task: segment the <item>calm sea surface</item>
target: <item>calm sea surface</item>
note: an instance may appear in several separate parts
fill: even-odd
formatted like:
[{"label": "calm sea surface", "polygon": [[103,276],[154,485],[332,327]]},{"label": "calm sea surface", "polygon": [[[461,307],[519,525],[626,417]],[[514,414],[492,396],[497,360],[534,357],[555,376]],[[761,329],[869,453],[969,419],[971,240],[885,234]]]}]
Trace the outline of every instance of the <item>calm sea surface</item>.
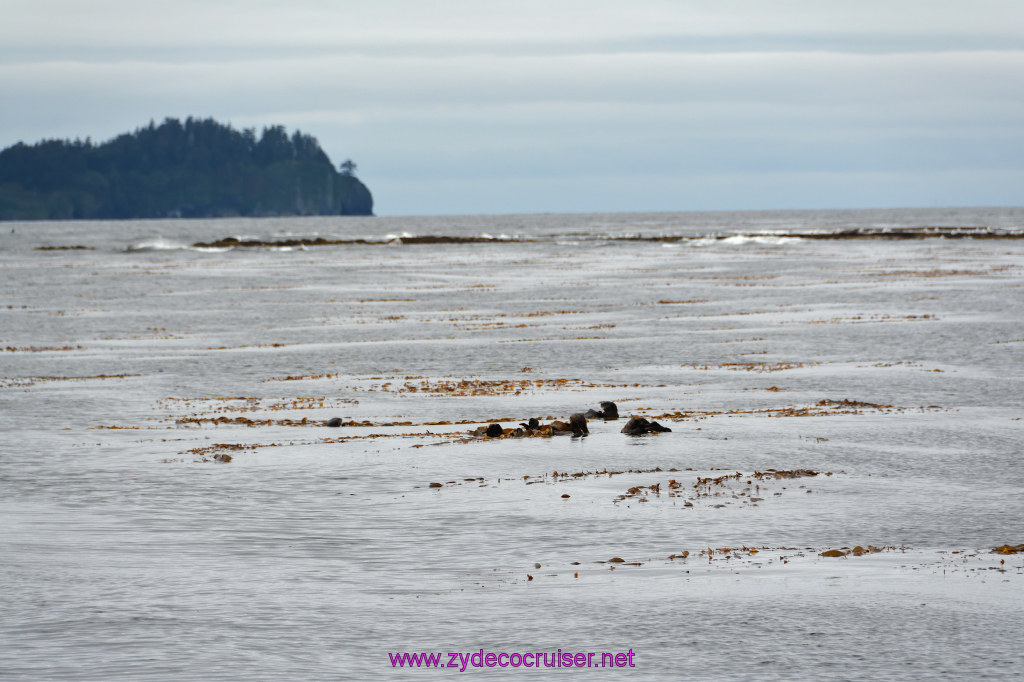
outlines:
[{"label": "calm sea surface", "polygon": [[[382,218],[299,218],[0,224],[0,678],[14,680],[184,680],[448,678],[547,679],[557,671],[524,665],[421,671],[393,668],[393,654],[411,653],[514,653],[633,652],[634,667],[560,670],[574,679],[1008,679],[1024,671],[1024,555],[991,551],[1024,540],[1024,208],[868,211]],[[623,419],[591,418],[587,438],[473,437],[477,426],[561,419],[614,400]],[[633,438],[619,432],[630,414],[656,419],[672,431]],[[192,246],[231,237],[264,245]]]}]

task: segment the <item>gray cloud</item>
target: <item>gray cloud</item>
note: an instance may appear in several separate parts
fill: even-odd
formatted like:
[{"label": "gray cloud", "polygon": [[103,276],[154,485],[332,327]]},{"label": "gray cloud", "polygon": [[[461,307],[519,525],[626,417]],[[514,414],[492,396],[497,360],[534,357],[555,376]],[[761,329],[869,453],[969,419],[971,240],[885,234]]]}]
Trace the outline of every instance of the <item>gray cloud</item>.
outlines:
[{"label": "gray cloud", "polygon": [[840,206],[936,203],[1020,203],[1017,183],[1024,168],[1024,34],[1010,29],[1024,24],[1020,3],[986,2],[944,10],[930,3],[861,3],[840,8],[804,2],[768,3],[726,2],[707,12],[696,3],[643,1],[624,11],[621,2],[466,2],[298,3],[184,2],[171,6],[118,2],[17,2],[0,32],[1,145],[50,137],[107,137],[165,116],[211,115],[242,128],[280,123],[315,134],[333,159],[356,158],[382,213],[735,208],[820,206],[823,199]]}]

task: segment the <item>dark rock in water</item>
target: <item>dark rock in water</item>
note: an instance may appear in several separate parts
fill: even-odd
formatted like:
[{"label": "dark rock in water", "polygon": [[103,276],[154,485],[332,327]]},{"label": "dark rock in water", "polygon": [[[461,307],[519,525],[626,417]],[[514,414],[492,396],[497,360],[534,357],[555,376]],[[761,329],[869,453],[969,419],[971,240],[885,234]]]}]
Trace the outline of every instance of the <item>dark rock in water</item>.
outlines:
[{"label": "dark rock in water", "polygon": [[599,411],[591,409],[584,415],[588,418],[599,418],[607,420],[613,420],[619,418],[617,407],[615,403],[610,401],[604,401],[600,403],[602,409]]},{"label": "dark rock in water", "polygon": [[341,418],[336,417],[326,421],[325,425],[329,427],[340,427],[343,423]]},{"label": "dark rock in water", "polygon": [[629,435],[643,435],[654,432],[671,432],[670,428],[661,425],[655,421],[650,421],[645,418],[633,416],[629,420],[620,432]]},{"label": "dark rock in water", "polygon": [[485,434],[489,437],[494,438],[499,437],[503,435],[503,429],[499,424],[493,423],[487,427]]}]

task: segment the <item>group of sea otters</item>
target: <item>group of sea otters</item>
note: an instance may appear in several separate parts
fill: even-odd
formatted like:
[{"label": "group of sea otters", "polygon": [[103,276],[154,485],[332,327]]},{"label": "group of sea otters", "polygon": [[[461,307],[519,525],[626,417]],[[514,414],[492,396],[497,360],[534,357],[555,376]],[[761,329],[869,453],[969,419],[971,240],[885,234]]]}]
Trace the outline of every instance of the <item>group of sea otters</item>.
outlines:
[{"label": "group of sea otters", "polygon": [[[566,422],[556,420],[549,424],[541,424],[538,419],[532,418],[515,428],[503,428],[500,424],[494,423],[479,427],[472,432],[473,436],[493,438],[546,437],[561,435],[570,435],[576,437],[589,436],[588,419],[618,420],[619,416],[616,404],[610,401],[602,401],[600,410],[589,410],[585,413],[573,413]],[[632,416],[621,430],[623,434],[637,436],[661,432],[671,432],[670,428],[663,426],[657,422],[643,417]],[[336,417],[324,422],[327,427],[341,427],[344,423],[341,418]]]},{"label": "group of sea otters", "polygon": [[[549,424],[541,424],[537,418],[530,418],[528,422],[519,424],[517,428],[503,428],[500,424],[492,423],[487,426],[482,426],[473,431],[473,435],[493,438],[544,437],[560,435],[570,435],[576,437],[589,436],[588,419],[617,420],[619,416],[616,404],[610,401],[603,401],[600,410],[589,410],[585,413],[573,413],[566,422],[556,420]],[[671,432],[670,428],[663,426],[657,422],[643,417],[632,416],[621,430],[621,433],[634,436],[660,432]]]}]

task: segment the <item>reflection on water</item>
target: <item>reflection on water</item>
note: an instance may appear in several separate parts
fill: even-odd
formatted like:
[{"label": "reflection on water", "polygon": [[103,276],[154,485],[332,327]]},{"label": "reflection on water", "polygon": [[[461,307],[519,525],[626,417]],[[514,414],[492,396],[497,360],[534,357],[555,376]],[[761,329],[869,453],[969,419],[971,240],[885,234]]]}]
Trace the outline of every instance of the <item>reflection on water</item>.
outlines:
[{"label": "reflection on water", "polygon": [[[634,651],[641,678],[1007,677],[1023,663],[1016,640],[1024,619],[1024,555],[989,551],[1021,542],[1021,487],[1024,241],[1009,238],[807,239],[793,233],[978,227],[1016,235],[1024,224],[1021,210],[239,220],[21,224],[0,243],[0,638],[0,670],[10,679],[393,678],[387,651]],[[468,435],[479,425],[560,419],[615,401],[622,420],[590,419],[588,437],[486,439]],[[619,431],[630,414],[655,418],[673,431],[632,438]],[[252,241],[316,240],[345,243],[192,248],[227,237]],[[518,668],[514,674],[541,679],[547,671]]]}]

